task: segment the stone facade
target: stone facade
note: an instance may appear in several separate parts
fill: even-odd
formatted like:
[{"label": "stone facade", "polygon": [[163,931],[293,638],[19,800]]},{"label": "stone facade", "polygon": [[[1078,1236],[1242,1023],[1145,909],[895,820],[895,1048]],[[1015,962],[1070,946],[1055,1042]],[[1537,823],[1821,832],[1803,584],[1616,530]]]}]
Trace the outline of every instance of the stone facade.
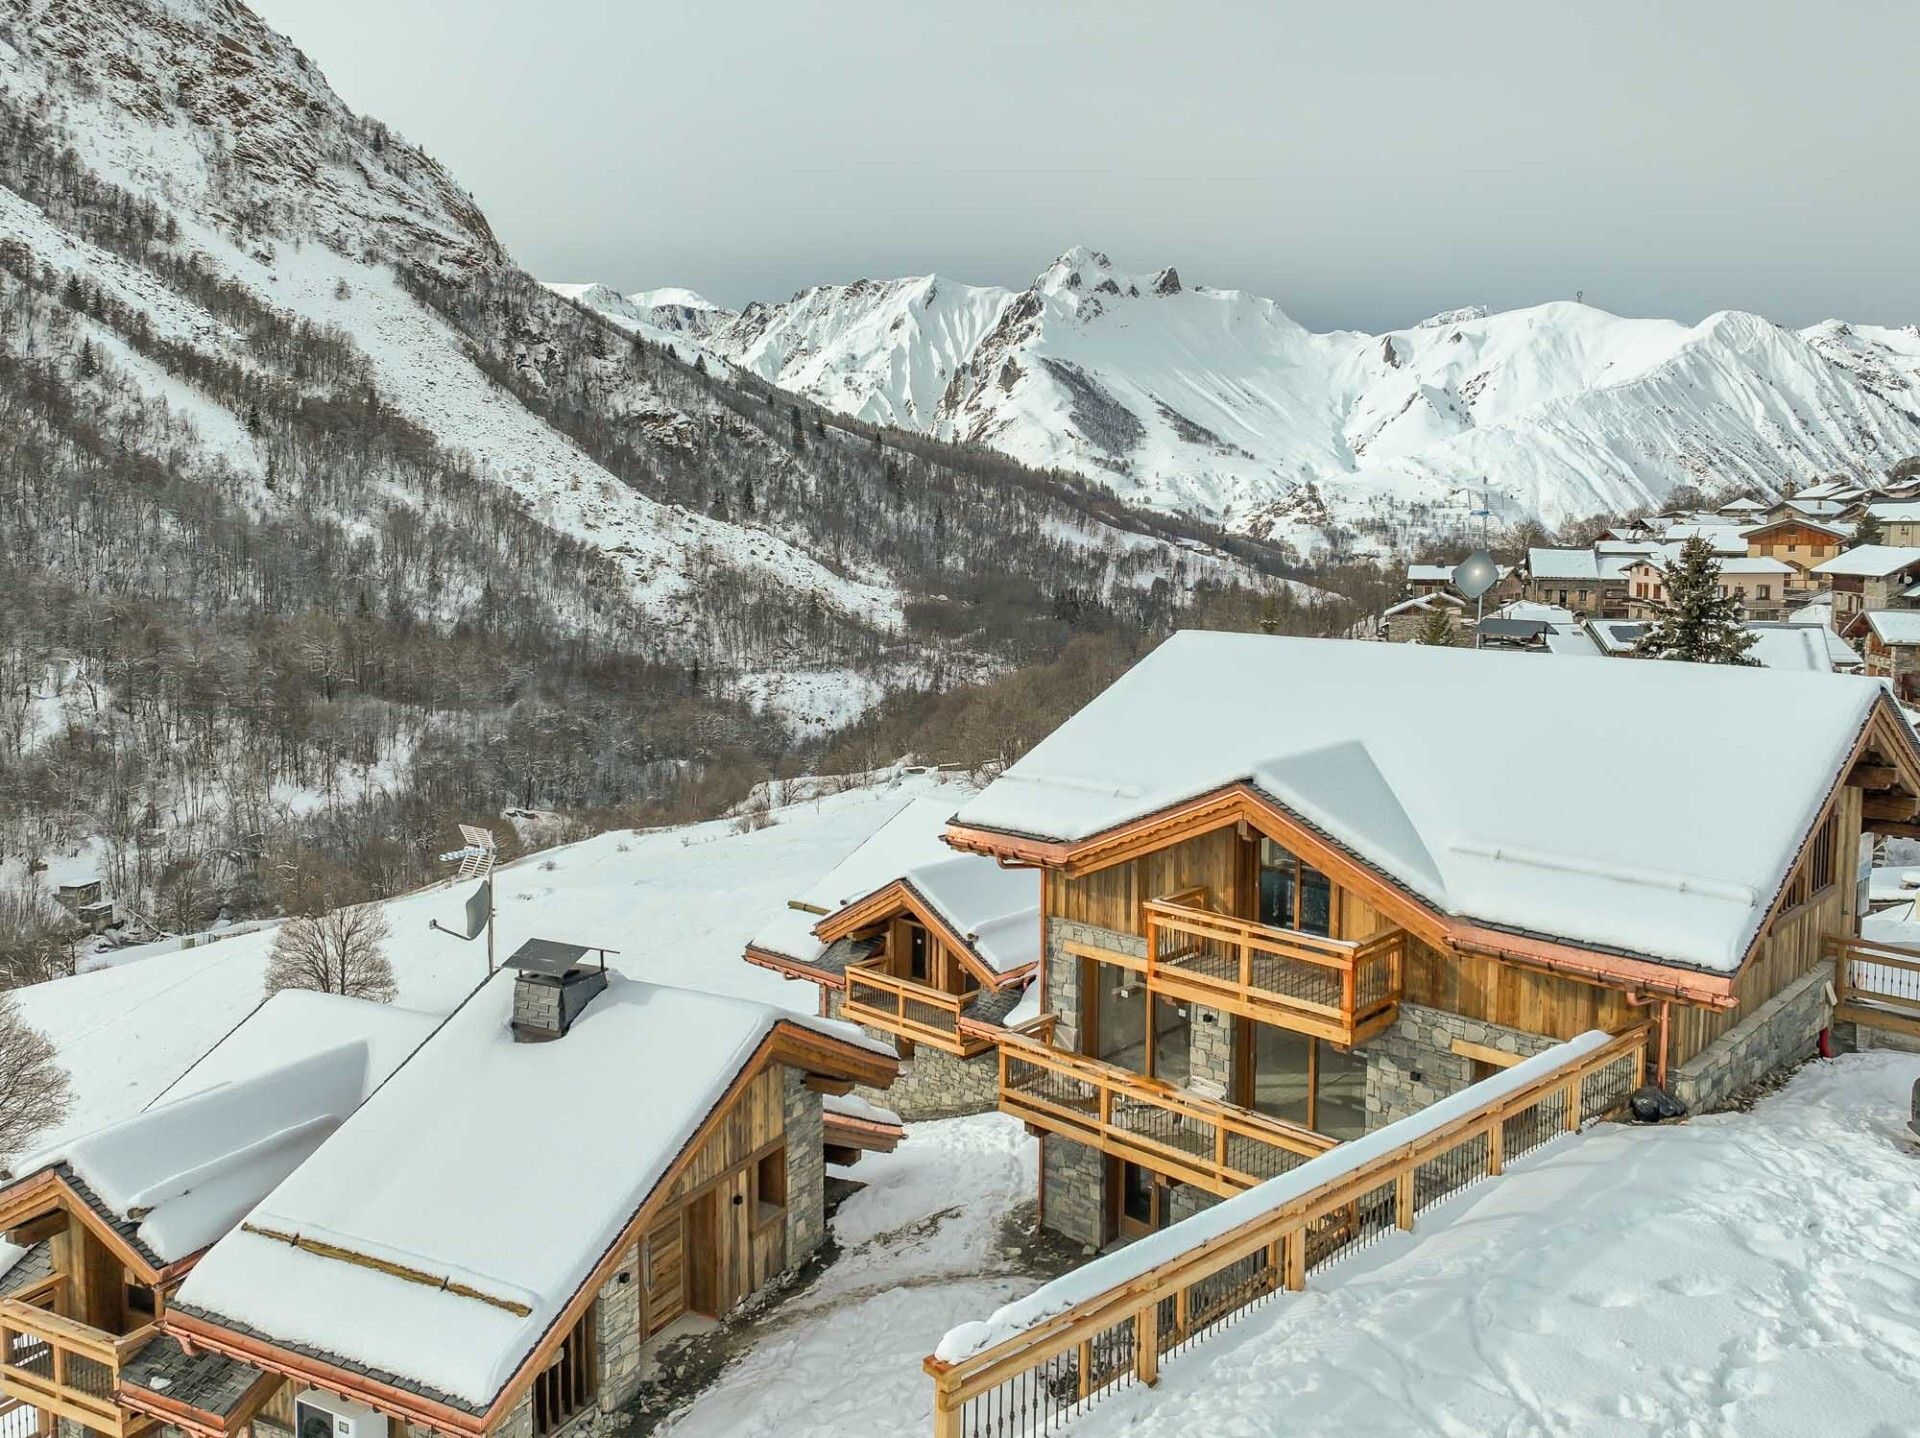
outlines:
[{"label": "stone facade", "polygon": [[1105,1229],[1106,1161],[1100,1151],[1053,1134],[1041,1137],[1041,1165],[1046,1227],[1094,1252],[1102,1245]]},{"label": "stone facade", "polygon": [[1551,1038],[1419,1005],[1403,1003],[1396,1025],[1355,1050],[1367,1059],[1366,1098],[1367,1123],[1370,1130],[1409,1115],[1467,1087],[1472,1081],[1473,1061],[1451,1050],[1456,1039],[1525,1058],[1554,1045]]},{"label": "stone facade", "polygon": [[1816,1050],[1819,1032],[1830,1023],[1831,1007],[1826,995],[1831,971],[1822,964],[1787,987],[1669,1076],[1672,1093],[1694,1113],[1711,1111],[1735,1093],[1777,1069],[1810,1057]]},{"label": "stone facade", "polygon": [[636,1241],[620,1255],[620,1268],[598,1292],[594,1313],[596,1348],[599,1362],[598,1405],[607,1412],[629,1400],[640,1385],[642,1370],[640,1316],[641,1293],[639,1248]]},{"label": "stone facade", "polygon": [[822,1096],[806,1088],[802,1072],[788,1067],[784,1079],[784,1126],[787,1193],[786,1230],[786,1261],[789,1269],[803,1263],[826,1237]]},{"label": "stone facade", "polygon": [[[900,1077],[886,1091],[859,1086],[856,1091],[908,1121],[935,1119],[992,1111],[998,1102],[998,1060],[993,1050],[966,1060],[922,1044],[915,1046],[913,1057],[904,1060]],[[840,1018],[843,995],[830,989],[828,1000],[829,1016]],[[897,1043],[896,1036],[869,1025],[860,1025],[865,1032],[884,1041]]]}]

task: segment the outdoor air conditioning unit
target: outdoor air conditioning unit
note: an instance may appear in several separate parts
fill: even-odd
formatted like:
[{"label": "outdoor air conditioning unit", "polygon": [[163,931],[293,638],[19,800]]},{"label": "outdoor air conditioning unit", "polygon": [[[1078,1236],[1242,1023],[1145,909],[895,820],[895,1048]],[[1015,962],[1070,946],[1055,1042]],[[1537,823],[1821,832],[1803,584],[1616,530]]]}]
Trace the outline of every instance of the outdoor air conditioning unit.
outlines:
[{"label": "outdoor air conditioning unit", "polygon": [[386,1417],[368,1406],[316,1389],[307,1389],[295,1397],[295,1438],[387,1438],[389,1425]]}]

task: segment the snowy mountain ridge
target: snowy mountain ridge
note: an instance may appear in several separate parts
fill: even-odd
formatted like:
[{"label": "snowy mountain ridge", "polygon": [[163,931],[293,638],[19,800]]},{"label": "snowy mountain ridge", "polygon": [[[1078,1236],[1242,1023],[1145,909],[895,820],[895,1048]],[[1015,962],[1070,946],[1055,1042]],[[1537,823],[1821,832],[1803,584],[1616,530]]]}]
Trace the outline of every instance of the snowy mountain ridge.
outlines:
[{"label": "snowy mountain ridge", "polygon": [[606,311],[631,328],[705,353],[842,412],[935,435],[989,444],[1020,460],[1096,476],[1125,498],[1319,550],[1337,528],[1364,550],[1458,526],[1478,506],[1483,484],[1496,518],[1548,521],[1657,503],[1678,484],[1735,485],[1770,494],[1836,471],[1867,475],[1920,450],[1920,329],[1824,323],[1795,332],[1743,312],[1717,312],[1698,323],[1624,318],[1568,300],[1494,314],[1481,305],[1455,309],[1388,333],[1309,332],[1264,296],[1188,284],[1174,268],[1129,275],[1096,249],[1072,247],[1022,291],[962,284],[940,276],[820,286],[730,315],[701,301],[706,335],[697,338],[625,300]]}]

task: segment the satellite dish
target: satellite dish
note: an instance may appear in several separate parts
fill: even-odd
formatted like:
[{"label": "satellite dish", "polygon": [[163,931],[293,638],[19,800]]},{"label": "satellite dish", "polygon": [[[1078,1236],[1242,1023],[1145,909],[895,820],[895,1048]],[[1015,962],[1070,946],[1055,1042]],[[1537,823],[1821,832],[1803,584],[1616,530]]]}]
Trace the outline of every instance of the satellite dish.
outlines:
[{"label": "satellite dish", "polygon": [[1465,558],[1452,572],[1452,582],[1457,591],[1469,599],[1479,600],[1499,579],[1499,570],[1491,555],[1486,550],[1476,550]]}]

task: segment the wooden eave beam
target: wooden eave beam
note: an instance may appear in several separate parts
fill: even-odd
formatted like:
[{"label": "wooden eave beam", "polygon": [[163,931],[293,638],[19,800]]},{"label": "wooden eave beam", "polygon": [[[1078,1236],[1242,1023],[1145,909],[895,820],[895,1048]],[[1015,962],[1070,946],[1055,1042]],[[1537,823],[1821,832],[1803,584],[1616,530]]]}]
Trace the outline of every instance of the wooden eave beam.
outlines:
[{"label": "wooden eave beam", "polygon": [[1847,785],[1870,791],[1890,789],[1898,783],[1899,770],[1893,765],[1879,764],[1863,760],[1852,767],[1845,781]]},{"label": "wooden eave beam", "polygon": [[1920,800],[1909,797],[1863,797],[1861,808],[1863,820],[1878,821],[1910,822],[1920,815]]},{"label": "wooden eave beam", "polygon": [[804,1086],[808,1091],[827,1096],[844,1096],[852,1092],[855,1086],[852,1080],[837,1078],[808,1072],[803,1079]]},{"label": "wooden eave beam", "polygon": [[905,913],[935,934],[979,983],[990,988],[1005,987],[1030,972],[1036,965],[1029,964],[1003,975],[982,961],[973,950],[972,942],[952,928],[907,880],[898,879],[824,920],[812,929],[816,936],[829,943]]},{"label": "wooden eave beam", "polygon": [[813,968],[800,962],[750,944],[743,952],[743,958],[746,963],[777,973],[786,978],[815,983],[837,989],[844,987],[844,976]]},{"label": "wooden eave beam", "polygon": [[21,1248],[29,1248],[46,1239],[66,1230],[70,1221],[69,1216],[64,1209],[58,1208],[7,1231],[4,1235],[6,1242]]}]

